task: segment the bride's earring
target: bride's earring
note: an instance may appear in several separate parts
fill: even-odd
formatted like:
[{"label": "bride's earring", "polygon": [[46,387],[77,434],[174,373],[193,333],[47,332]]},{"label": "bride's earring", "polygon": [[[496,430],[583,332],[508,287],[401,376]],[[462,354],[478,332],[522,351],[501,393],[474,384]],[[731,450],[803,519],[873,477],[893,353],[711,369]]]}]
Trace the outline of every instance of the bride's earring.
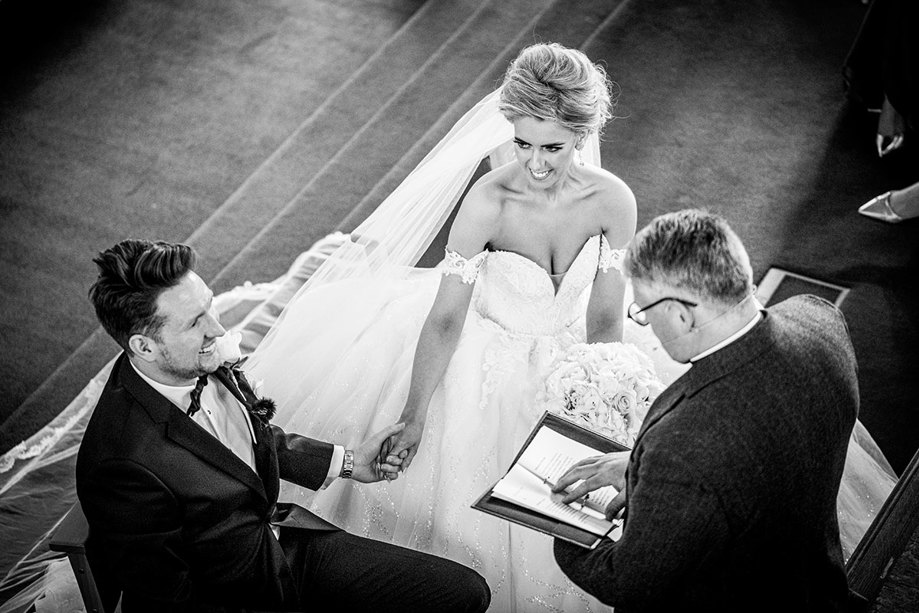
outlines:
[{"label": "bride's earring", "polygon": [[576,152],[576,161],[579,166],[584,166],[585,162],[584,161],[583,154],[582,150],[586,141],[586,136],[582,135],[578,140],[575,146]]}]

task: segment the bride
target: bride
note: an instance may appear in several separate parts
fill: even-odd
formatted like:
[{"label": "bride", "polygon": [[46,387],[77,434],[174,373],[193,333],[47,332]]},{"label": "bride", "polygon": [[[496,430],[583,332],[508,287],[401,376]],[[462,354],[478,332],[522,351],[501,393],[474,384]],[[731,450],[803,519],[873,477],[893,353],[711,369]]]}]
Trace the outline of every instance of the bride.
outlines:
[{"label": "bride", "polygon": [[[470,111],[398,189],[316,271],[288,303],[287,282],[265,306],[239,326],[245,334],[265,311],[285,302],[288,306],[246,365],[251,378],[281,409],[275,421],[304,433],[336,432],[354,443],[369,426],[411,419],[412,434],[391,442],[412,455],[407,472],[396,482],[360,490],[342,479],[317,496],[290,486],[281,499],[298,499],[350,531],[465,561],[489,579],[495,610],[599,610],[604,607],[574,586],[553,563],[550,538],[468,508],[505,470],[541,412],[535,393],[555,352],[577,342],[621,340],[625,284],[617,268],[622,249],[636,230],[635,200],[625,183],[600,167],[598,133],[611,114],[610,86],[604,72],[579,52],[556,45],[538,45],[524,50],[509,70],[504,86]],[[411,269],[435,237],[482,160],[489,156],[495,169],[473,187],[454,224],[444,265],[434,270]],[[99,395],[90,388],[75,404],[81,420]],[[43,585],[66,574],[61,564],[50,566]],[[40,585],[29,591],[32,597],[50,589]],[[296,264],[291,279],[302,273]]]},{"label": "bride", "polygon": [[[597,610],[602,606],[570,583],[552,561],[551,539],[469,508],[502,474],[542,412],[536,400],[546,367],[555,353],[573,343],[622,341],[625,282],[618,263],[636,227],[635,199],[625,183],[598,165],[598,133],[611,115],[610,84],[604,71],[580,52],[551,43],[526,47],[508,69],[501,90],[481,102],[382,206],[379,215],[405,225],[386,227],[374,220],[355,231],[356,238],[336,253],[291,302],[278,324],[254,353],[247,368],[279,406],[276,424],[312,435],[335,435],[354,441],[375,424],[406,422],[404,432],[390,441],[391,452],[404,455],[404,477],[376,490],[341,481],[318,495],[292,487],[281,493],[308,503],[314,511],[353,532],[463,561],[484,575],[492,588],[494,610]],[[415,188],[422,194],[417,213],[429,223],[422,233],[431,237],[443,219],[441,211],[427,210],[441,197],[452,207],[464,185],[459,181],[442,194],[426,185],[463,166],[473,169],[493,149],[511,140],[515,159],[486,173],[468,192],[452,226],[443,263],[435,270],[409,269],[397,258],[425,222],[405,221]]]},{"label": "bride", "polygon": [[[294,499],[349,531],[440,555],[471,566],[487,578],[493,592],[494,611],[599,610],[607,608],[574,586],[555,565],[549,538],[469,508],[505,471],[543,410],[537,399],[552,358],[577,342],[634,342],[652,357],[665,383],[681,372],[651,336],[622,318],[626,287],[618,262],[636,227],[635,199],[625,183],[599,166],[598,134],[611,115],[610,84],[603,70],[579,52],[553,43],[526,47],[508,68],[502,87],[474,107],[407,179],[310,279],[254,353],[247,368],[279,405],[278,426],[318,438],[359,442],[367,433],[398,421],[407,426],[380,451],[404,456],[404,477],[385,486],[367,487],[341,480],[318,494],[289,485],[281,499]],[[494,168],[470,188],[452,225],[443,262],[434,270],[412,268],[446,219],[480,160],[490,155]],[[843,519],[868,517],[868,493],[861,489],[850,494],[855,505]],[[496,164],[507,144],[513,147],[513,161]],[[862,471],[857,486],[872,488],[871,473]]]}]

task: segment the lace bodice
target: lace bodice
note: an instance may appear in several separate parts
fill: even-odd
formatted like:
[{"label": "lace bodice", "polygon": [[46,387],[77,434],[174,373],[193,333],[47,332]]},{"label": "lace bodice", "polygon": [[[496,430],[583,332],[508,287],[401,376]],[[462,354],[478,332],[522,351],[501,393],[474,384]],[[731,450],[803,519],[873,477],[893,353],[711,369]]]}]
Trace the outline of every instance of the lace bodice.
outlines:
[{"label": "lace bodice", "polygon": [[618,269],[623,250],[612,250],[603,235],[595,235],[586,241],[567,272],[562,276],[557,289],[551,277],[542,267],[526,257],[507,251],[495,251],[487,252],[478,274],[472,307],[479,315],[494,322],[512,333],[540,335],[552,335],[571,325],[584,315],[589,289],[598,270],[605,270],[611,267]]}]

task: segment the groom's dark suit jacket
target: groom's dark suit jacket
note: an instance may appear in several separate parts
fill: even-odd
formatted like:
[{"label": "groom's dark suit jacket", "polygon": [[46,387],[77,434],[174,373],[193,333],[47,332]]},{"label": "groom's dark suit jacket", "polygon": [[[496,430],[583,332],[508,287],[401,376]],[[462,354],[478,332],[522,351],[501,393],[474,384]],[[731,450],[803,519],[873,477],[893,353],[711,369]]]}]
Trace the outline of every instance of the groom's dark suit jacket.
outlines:
[{"label": "groom's dark suit jacket", "polygon": [[[90,554],[123,589],[123,611],[149,611],[201,610],[207,602],[256,609],[300,608],[297,589],[281,545],[271,531],[271,524],[326,530],[334,527],[298,506],[277,504],[279,477],[315,490],[321,486],[328,474],[333,445],[286,433],[262,420],[253,418],[257,442],[253,447],[258,474],[226,447],[143,381],[123,354],[117,361],[85,432],[77,460],[77,493],[90,526]],[[233,392],[248,403],[256,398],[245,384]],[[212,374],[210,385],[222,385]]]},{"label": "groom's dark suit jacket", "polygon": [[836,611],[844,610],[847,588],[837,524],[836,499],[849,438],[859,405],[855,356],[842,315],[834,306],[814,296],[797,296],[767,310],[764,319],[740,339],[694,364],[690,370],[663,392],[650,409],[633,449],[627,474],[627,518],[622,538],[616,543],[606,542],[592,552],[556,540],[556,557],[563,570],[579,585],[621,611]]}]

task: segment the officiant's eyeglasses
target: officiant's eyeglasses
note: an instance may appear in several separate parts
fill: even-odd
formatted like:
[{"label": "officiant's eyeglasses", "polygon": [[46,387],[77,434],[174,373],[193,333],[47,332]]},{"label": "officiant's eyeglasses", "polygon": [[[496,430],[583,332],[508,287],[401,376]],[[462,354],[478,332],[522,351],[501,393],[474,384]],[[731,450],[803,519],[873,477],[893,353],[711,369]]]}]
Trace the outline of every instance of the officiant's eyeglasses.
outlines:
[{"label": "officiant's eyeglasses", "polygon": [[632,302],[627,309],[627,313],[628,317],[641,326],[645,326],[649,324],[646,314],[650,309],[668,300],[678,302],[688,307],[698,307],[697,303],[674,297],[664,297],[643,308],[639,306],[636,302]]}]

